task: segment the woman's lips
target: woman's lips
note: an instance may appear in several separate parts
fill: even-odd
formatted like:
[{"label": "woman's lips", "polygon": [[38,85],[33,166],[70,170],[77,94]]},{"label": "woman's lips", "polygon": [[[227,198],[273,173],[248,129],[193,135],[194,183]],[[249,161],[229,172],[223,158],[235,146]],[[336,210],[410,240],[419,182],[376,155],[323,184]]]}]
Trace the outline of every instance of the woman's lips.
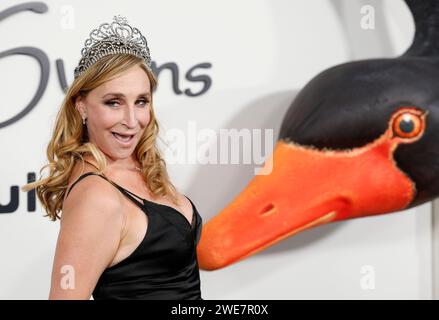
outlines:
[{"label": "woman's lips", "polygon": [[120,143],[123,145],[130,145],[134,139],[133,139],[135,135],[125,135],[114,132],[112,132],[113,137]]}]

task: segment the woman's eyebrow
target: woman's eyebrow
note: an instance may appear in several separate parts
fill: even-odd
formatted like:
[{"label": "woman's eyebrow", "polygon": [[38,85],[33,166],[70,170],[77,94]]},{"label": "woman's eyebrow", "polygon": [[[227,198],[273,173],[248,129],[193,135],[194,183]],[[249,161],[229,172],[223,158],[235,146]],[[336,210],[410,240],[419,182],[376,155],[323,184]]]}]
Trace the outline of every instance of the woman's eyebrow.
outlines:
[{"label": "woman's eyebrow", "polygon": [[[109,95],[113,96],[120,97],[124,98],[126,96],[122,93],[115,92],[113,93],[108,93],[101,97],[104,98]],[[144,92],[146,93],[142,93],[137,96],[139,97],[150,97],[151,94],[148,92]]]}]

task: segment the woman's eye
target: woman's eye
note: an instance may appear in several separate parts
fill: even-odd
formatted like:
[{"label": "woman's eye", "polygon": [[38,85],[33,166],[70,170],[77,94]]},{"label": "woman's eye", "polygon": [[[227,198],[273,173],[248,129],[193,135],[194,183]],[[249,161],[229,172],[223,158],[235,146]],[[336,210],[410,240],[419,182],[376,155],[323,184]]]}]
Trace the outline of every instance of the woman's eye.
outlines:
[{"label": "woman's eye", "polygon": [[[111,107],[116,107],[119,103],[118,101],[114,100],[110,101],[105,102],[105,104],[110,106]],[[149,100],[138,100],[137,104],[138,103],[142,103],[143,105],[147,105],[149,104]]]},{"label": "woman's eye", "polygon": [[116,106],[113,104],[118,104],[118,101],[116,101],[112,100],[114,101],[109,101],[105,102],[105,104],[111,106],[111,107],[115,107]]},{"label": "woman's eye", "polygon": [[140,102],[144,105],[145,105],[149,104],[149,100],[139,100],[139,102]]}]

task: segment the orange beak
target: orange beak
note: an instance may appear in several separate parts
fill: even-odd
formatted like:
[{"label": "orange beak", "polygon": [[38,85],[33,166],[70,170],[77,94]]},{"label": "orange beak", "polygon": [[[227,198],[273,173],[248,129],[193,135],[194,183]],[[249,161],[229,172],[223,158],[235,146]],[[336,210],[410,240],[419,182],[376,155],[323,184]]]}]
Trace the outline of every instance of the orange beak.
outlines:
[{"label": "orange beak", "polygon": [[200,241],[197,248],[200,269],[212,270],[224,267],[264,249],[285,238],[312,227],[335,221],[398,211],[407,207],[415,196],[415,185],[397,166],[393,159],[393,152],[402,140],[394,135],[390,127],[383,135],[373,142],[363,147],[346,151],[317,150],[282,141],[278,141],[271,157],[266,162],[261,172],[272,169],[269,174],[258,174],[238,196],[221,212],[204,225]]}]

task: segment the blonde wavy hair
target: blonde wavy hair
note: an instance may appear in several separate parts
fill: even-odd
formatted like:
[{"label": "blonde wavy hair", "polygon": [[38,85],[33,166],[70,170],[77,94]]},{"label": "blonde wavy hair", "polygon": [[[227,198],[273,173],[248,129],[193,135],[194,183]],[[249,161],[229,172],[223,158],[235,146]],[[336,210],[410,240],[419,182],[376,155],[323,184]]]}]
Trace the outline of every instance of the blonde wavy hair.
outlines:
[{"label": "blonde wavy hair", "polygon": [[[45,210],[53,222],[59,219],[62,211],[63,201],[68,186],[68,182],[76,161],[81,160],[84,167],[84,156],[91,155],[96,160],[98,173],[103,174],[107,167],[106,157],[96,145],[89,141],[87,131],[83,126],[81,116],[75,107],[76,98],[80,95],[85,96],[89,92],[134,66],[138,65],[147,73],[151,86],[151,93],[156,89],[157,85],[157,80],[155,76],[143,63],[142,59],[128,54],[113,54],[101,58],[74,81],[68,89],[56,118],[55,127],[46,151],[49,163],[41,167],[39,180],[22,186],[23,191],[36,189],[37,195]],[[141,165],[141,173],[148,188],[154,196],[161,196],[168,197],[178,206],[176,187],[170,182],[165,163],[156,144],[159,128],[158,123],[154,114],[151,94],[150,116],[150,121],[144,131],[134,151],[137,160]],[[49,167],[49,172],[47,178],[42,178],[42,171]]]}]

